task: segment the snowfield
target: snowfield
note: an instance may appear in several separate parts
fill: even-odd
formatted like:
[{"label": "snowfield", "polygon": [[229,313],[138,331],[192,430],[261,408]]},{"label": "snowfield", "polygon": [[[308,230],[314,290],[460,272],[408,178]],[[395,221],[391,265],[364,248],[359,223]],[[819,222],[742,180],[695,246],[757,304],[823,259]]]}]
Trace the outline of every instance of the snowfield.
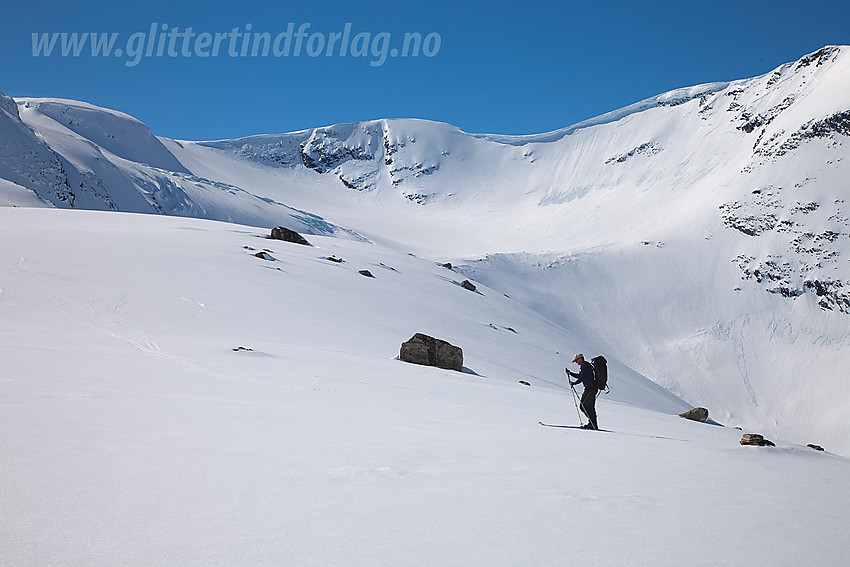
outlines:
[{"label": "snowfield", "polygon": [[[448,124],[411,119],[376,120],[231,140],[189,141],[160,138],[135,117],[75,100],[0,97],[0,530],[0,565],[789,565],[845,565],[850,503],[850,133],[850,48],[829,45],[759,77],[680,88],[554,132],[524,136],[466,133]],[[608,358],[611,390],[597,401],[601,432],[584,431],[564,370],[577,352]],[[463,373],[413,365],[398,360],[400,344],[419,332],[463,348]],[[310,247],[269,239],[270,228],[281,225],[307,236]],[[689,422],[676,415],[697,405],[709,408],[713,424]],[[763,433],[776,447],[740,446],[743,433]]]},{"label": "snowfield", "polygon": [[199,218],[269,228],[282,225],[305,234],[372,243],[458,266],[457,278],[471,277],[512,298],[692,404],[706,407],[719,422],[804,444],[813,442],[850,457],[850,214],[850,50],[845,46],[827,46],[758,77],[679,88],[554,132],[520,137],[466,133],[448,124],[410,119],[377,120],[227,140],[191,142],[156,137],[142,122],[121,112],[66,99],[0,97],[0,205],[103,210]]},{"label": "snowfield", "polygon": [[[777,447],[741,447],[741,430],[687,421],[674,415],[691,406],[609,355],[611,392],[598,400],[601,432],[539,427],[538,422],[577,426],[576,407],[563,370],[578,350],[595,356],[595,344],[527,308],[524,302],[477,281],[476,293],[459,286],[467,276],[411,254],[362,239],[309,235],[310,247],[266,239],[268,228],[169,216],[0,207],[0,455],[1,565],[707,565],[840,565],[846,561],[850,480],[849,459],[771,437]],[[464,348],[464,373],[413,365],[397,360],[399,345],[419,331]],[[492,264],[491,275],[514,278],[513,266]]]}]

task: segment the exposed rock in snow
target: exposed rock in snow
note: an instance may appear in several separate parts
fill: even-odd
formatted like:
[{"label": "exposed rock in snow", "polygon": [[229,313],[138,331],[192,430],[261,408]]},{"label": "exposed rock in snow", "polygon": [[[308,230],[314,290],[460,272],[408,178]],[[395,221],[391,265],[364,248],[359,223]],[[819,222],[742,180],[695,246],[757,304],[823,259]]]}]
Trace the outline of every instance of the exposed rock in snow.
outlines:
[{"label": "exposed rock in snow", "polygon": [[399,358],[406,362],[417,364],[437,367],[450,370],[462,371],[463,365],[463,353],[462,349],[447,342],[421,333],[416,333],[413,337],[401,345]]},{"label": "exposed rock in snow", "polygon": [[646,142],[629,151],[627,153],[612,157],[605,161],[606,165],[617,163],[623,163],[628,159],[636,155],[654,155],[662,150],[653,142]]},{"label": "exposed rock in snow", "polygon": [[741,445],[768,446],[776,446],[773,442],[764,438],[761,434],[744,434],[740,442]]},{"label": "exposed rock in snow", "polygon": [[270,238],[303,245],[310,245],[310,243],[303,237],[295,231],[279,225],[271,230]]},{"label": "exposed rock in snow", "polygon": [[694,408],[685,412],[679,414],[679,416],[690,420],[701,422],[706,422],[708,418],[709,414],[708,410],[705,408],[698,407],[700,408]]}]

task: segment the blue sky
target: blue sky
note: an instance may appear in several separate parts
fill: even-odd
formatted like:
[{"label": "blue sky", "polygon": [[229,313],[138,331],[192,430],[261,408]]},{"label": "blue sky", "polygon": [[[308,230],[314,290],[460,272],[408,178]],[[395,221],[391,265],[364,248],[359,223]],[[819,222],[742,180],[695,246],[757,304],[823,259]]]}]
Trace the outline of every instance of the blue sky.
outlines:
[{"label": "blue sky", "polygon": [[[6,5],[0,23],[0,90],[10,96],[47,96],[82,100],[129,113],[146,123],[156,134],[183,139],[221,139],[261,133],[278,133],[337,123],[388,117],[414,117],[447,122],[470,132],[521,134],[551,131],[675,88],[760,75],[828,44],[850,44],[850,3],[821,1],[653,2],[452,1],[406,2],[369,1],[255,2],[247,0],[220,5],[210,2],[43,2]],[[123,54],[93,57],[88,43],[78,57],[60,55],[59,41],[51,56],[33,55],[32,33],[118,34],[113,46]],[[305,24],[299,55],[294,55],[295,37],[287,55],[283,55],[284,39],[263,58],[260,40],[256,57],[251,55],[253,34],[266,33],[272,40],[286,31],[290,21],[297,29]],[[390,56],[391,48],[399,53],[407,33],[423,38],[418,56]],[[216,57],[199,36],[223,36]],[[347,23],[349,32],[345,56],[340,52]],[[151,56],[144,56],[152,37]]]}]

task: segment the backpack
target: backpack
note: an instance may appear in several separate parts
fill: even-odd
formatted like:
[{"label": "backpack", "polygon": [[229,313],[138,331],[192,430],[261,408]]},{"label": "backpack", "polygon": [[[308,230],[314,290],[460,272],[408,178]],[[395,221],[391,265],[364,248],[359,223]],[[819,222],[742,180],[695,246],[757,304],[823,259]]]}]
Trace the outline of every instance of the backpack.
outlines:
[{"label": "backpack", "polygon": [[594,383],[599,391],[607,389],[607,360],[601,355],[591,359],[591,364],[594,370]]}]

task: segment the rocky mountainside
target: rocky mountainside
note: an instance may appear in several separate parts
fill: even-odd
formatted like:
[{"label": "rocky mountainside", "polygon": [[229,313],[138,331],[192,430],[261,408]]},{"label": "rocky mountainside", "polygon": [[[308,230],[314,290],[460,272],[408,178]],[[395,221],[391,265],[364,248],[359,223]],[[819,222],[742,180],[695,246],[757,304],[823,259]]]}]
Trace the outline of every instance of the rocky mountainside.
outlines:
[{"label": "rocky mountainside", "polygon": [[[593,340],[601,351],[612,354],[694,404],[709,407],[720,422],[758,426],[767,434],[826,443],[850,452],[850,429],[843,414],[850,409],[850,203],[850,48],[831,45],[759,77],[678,89],[552,133],[524,136],[470,134],[446,124],[411,119],[379,120],[231,140],[191,142],[154,137],[142,123],[121,113],[69,100],[0,98],[0,203],[129,211],[200,217],[268,227],[286,225],[300,232],[383,242],[436,259],[451,260],[469,275],[520,300],[560,324]],[[799,378],[815,374],[818,388],[800,387]]]}]

